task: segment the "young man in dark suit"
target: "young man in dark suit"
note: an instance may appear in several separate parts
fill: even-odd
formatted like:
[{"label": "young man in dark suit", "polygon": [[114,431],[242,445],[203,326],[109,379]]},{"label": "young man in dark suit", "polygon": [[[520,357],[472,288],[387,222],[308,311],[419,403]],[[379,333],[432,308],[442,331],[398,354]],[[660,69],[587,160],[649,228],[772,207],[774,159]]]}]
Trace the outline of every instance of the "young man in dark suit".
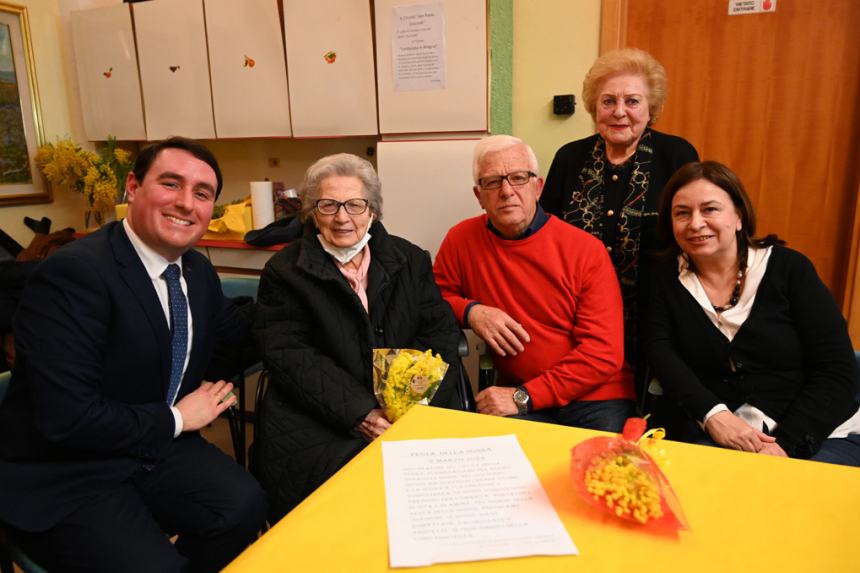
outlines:
[{"label": "young man in dark suit", "polygon": [[[223,180],[216,160],[204,146],[188,139],[171,138],[143,150],[127,180],[129,216],[57,251],[38,268],[25,289],[15,321],[18,358],[7,397],[0,408],[0,519],[10,526],[20,545],[48,570],[155,571],[215,571],[226,565],[253,539],[265,519],[265,493],[244,469],[203,439],[198,431],[235,402],[230,383],[202,381],[216,343],[240,342],[249,326],[221,292],[219,279],[207,258],[191,249],[207,229]],[[180,535],[174,545],[167,536]]]}]

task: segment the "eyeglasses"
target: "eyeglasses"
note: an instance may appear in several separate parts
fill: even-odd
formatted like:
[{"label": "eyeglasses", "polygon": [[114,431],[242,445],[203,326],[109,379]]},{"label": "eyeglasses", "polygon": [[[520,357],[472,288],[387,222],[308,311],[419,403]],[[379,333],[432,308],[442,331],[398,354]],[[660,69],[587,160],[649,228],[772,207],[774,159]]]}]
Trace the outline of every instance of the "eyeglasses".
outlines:
[{"label": "eyeglasses", "polygon": [[527,184],[532,177],[538,177],[535,173],[528,171],[516,171],[504,175],[500,175],[484,177],[478,179],[478,186],[485,190],[495,190],[501,188],[505,180],[512,186],[518,187]]},{"label": "eyeglasses", "polygon": [[367,199],[361,199],[355,198],[342,202],[331,199],[321,199],[316,201],[315,208],[320,214],[327,215],[335,215],[342,206],[348,215],[359,215],[364,213],[367,209],[369,203]]}]

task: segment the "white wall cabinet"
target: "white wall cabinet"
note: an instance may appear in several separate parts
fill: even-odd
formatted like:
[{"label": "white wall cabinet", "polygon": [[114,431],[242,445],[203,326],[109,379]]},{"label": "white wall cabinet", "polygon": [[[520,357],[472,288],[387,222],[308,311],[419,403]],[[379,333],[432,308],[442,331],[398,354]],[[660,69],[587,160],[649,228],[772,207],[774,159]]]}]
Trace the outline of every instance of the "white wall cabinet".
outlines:
[{"label": "white wall cabinet", "polygon": [[215,137],[205,26],[202,0],[153,0],[133,5],[144,106],[147,139],[158,140],[174,135],[200,139],[210,139]]},{"label": "white wall cabinet", "polygon": [[[380,134],[451,132],[486,132],[488,128],[487,17],[487,0],[439,0],[423,2],[414,0],[374,0],[375,18],[378,92],[380,115]],[[439,32],[439,38],[433,37],[432,31]],[[426,76],[426,82],[415,79]]]},{"label": "white wall cabinet", "polygon": [[215,129],[218,138],[291,136],[289,99],[285,59],[277,0],[205,0],[205,12]]},{"label": "white wall cabinet", "polygon": [[314,137],[368,135],[378,133],[370,6],[367,0],[283,0],[286,49],[289,71],[290,103],[293,119],[293,129],[295,137]]},{"label": "white wall cabinet", "polygon": [[[335,137],[386,134],[464,132],[484,132],[487,128],[487,75],[486,0],[439,0],[417,5],[415,0],[375,0],[375,21],[368,0],[282,0],[284,35],[282,39],[277,0],[152,0],[133,4],[132,11],[140,82],[135,84],[133,42],[128,10],[123,4],[85,12],[94,16],[74,15],[73,26],[87,133],[92,140],[104,139],[110,132],[119,138],[159,140],[174,134],[201,139],[271,137]],[[110,14],[112,19],[96,19],[95,12]],[[378,70],[374,69],[374,32]],[[425,63],[425,53],[433,57],[431,64]],[[426,71],[431,79],[417,81]]]},{"label": "white wall cabinet", "polygon": [[134,38],[129,5],[120,4],[113,6],[75,11],[70,16],[72,37],[81,99],[83,122],[87,139],[95,141],[106,140],[109,134],[121,140],[144,140],[146,136]]}]

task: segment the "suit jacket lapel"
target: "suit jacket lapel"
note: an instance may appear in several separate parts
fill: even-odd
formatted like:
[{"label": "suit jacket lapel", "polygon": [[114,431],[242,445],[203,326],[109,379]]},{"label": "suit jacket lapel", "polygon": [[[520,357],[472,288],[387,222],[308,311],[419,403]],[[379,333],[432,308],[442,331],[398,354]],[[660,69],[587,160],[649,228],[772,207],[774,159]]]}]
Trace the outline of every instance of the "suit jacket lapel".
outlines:
[{"label": "suit jacket lapel", "polygon": [[115,223],[110,230],[110,242],[119,271],[120,276],[127,285],[134,298],[127,304],[138,304],[161,350],[159,354],[161,377],[161,384],[165,396],[168,389],[170,374],[171,343],[169,326],[162,307],[154,288],[152,282],[135,250],[127,236],[121,223]]}]

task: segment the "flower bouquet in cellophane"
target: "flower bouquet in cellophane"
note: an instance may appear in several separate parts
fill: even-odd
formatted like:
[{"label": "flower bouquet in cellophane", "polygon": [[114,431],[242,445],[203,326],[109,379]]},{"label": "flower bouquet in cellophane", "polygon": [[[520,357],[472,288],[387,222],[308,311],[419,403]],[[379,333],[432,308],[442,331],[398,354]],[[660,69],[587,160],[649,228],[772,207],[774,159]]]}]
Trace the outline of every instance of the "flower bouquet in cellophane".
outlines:
[{"label": "flower bouquet in cellophane", "polygon": [[434,357],[432,350],[423,351],[412,349],[398,349],[378,348],[373,350],[373,371],[374,393],[388,420],[393,423],[402,416],[415,404],[429,404],[436,392],[449,366],[437,353]]},{"label": "flower bouquet in cellophane", "polygon": [[640,418],[628,418],[620,436],[610,437],[601,436],[588,439],[575,446],[571,452],[571,477],[573,485],[580,495],[595,507],[613,514],[619,518],[643,525],[649,528],[675,530],[689,528],[677,497],[667,479],[647,450],[654,451],[665,434],[661,428],[645,433],[646,421]]}]

